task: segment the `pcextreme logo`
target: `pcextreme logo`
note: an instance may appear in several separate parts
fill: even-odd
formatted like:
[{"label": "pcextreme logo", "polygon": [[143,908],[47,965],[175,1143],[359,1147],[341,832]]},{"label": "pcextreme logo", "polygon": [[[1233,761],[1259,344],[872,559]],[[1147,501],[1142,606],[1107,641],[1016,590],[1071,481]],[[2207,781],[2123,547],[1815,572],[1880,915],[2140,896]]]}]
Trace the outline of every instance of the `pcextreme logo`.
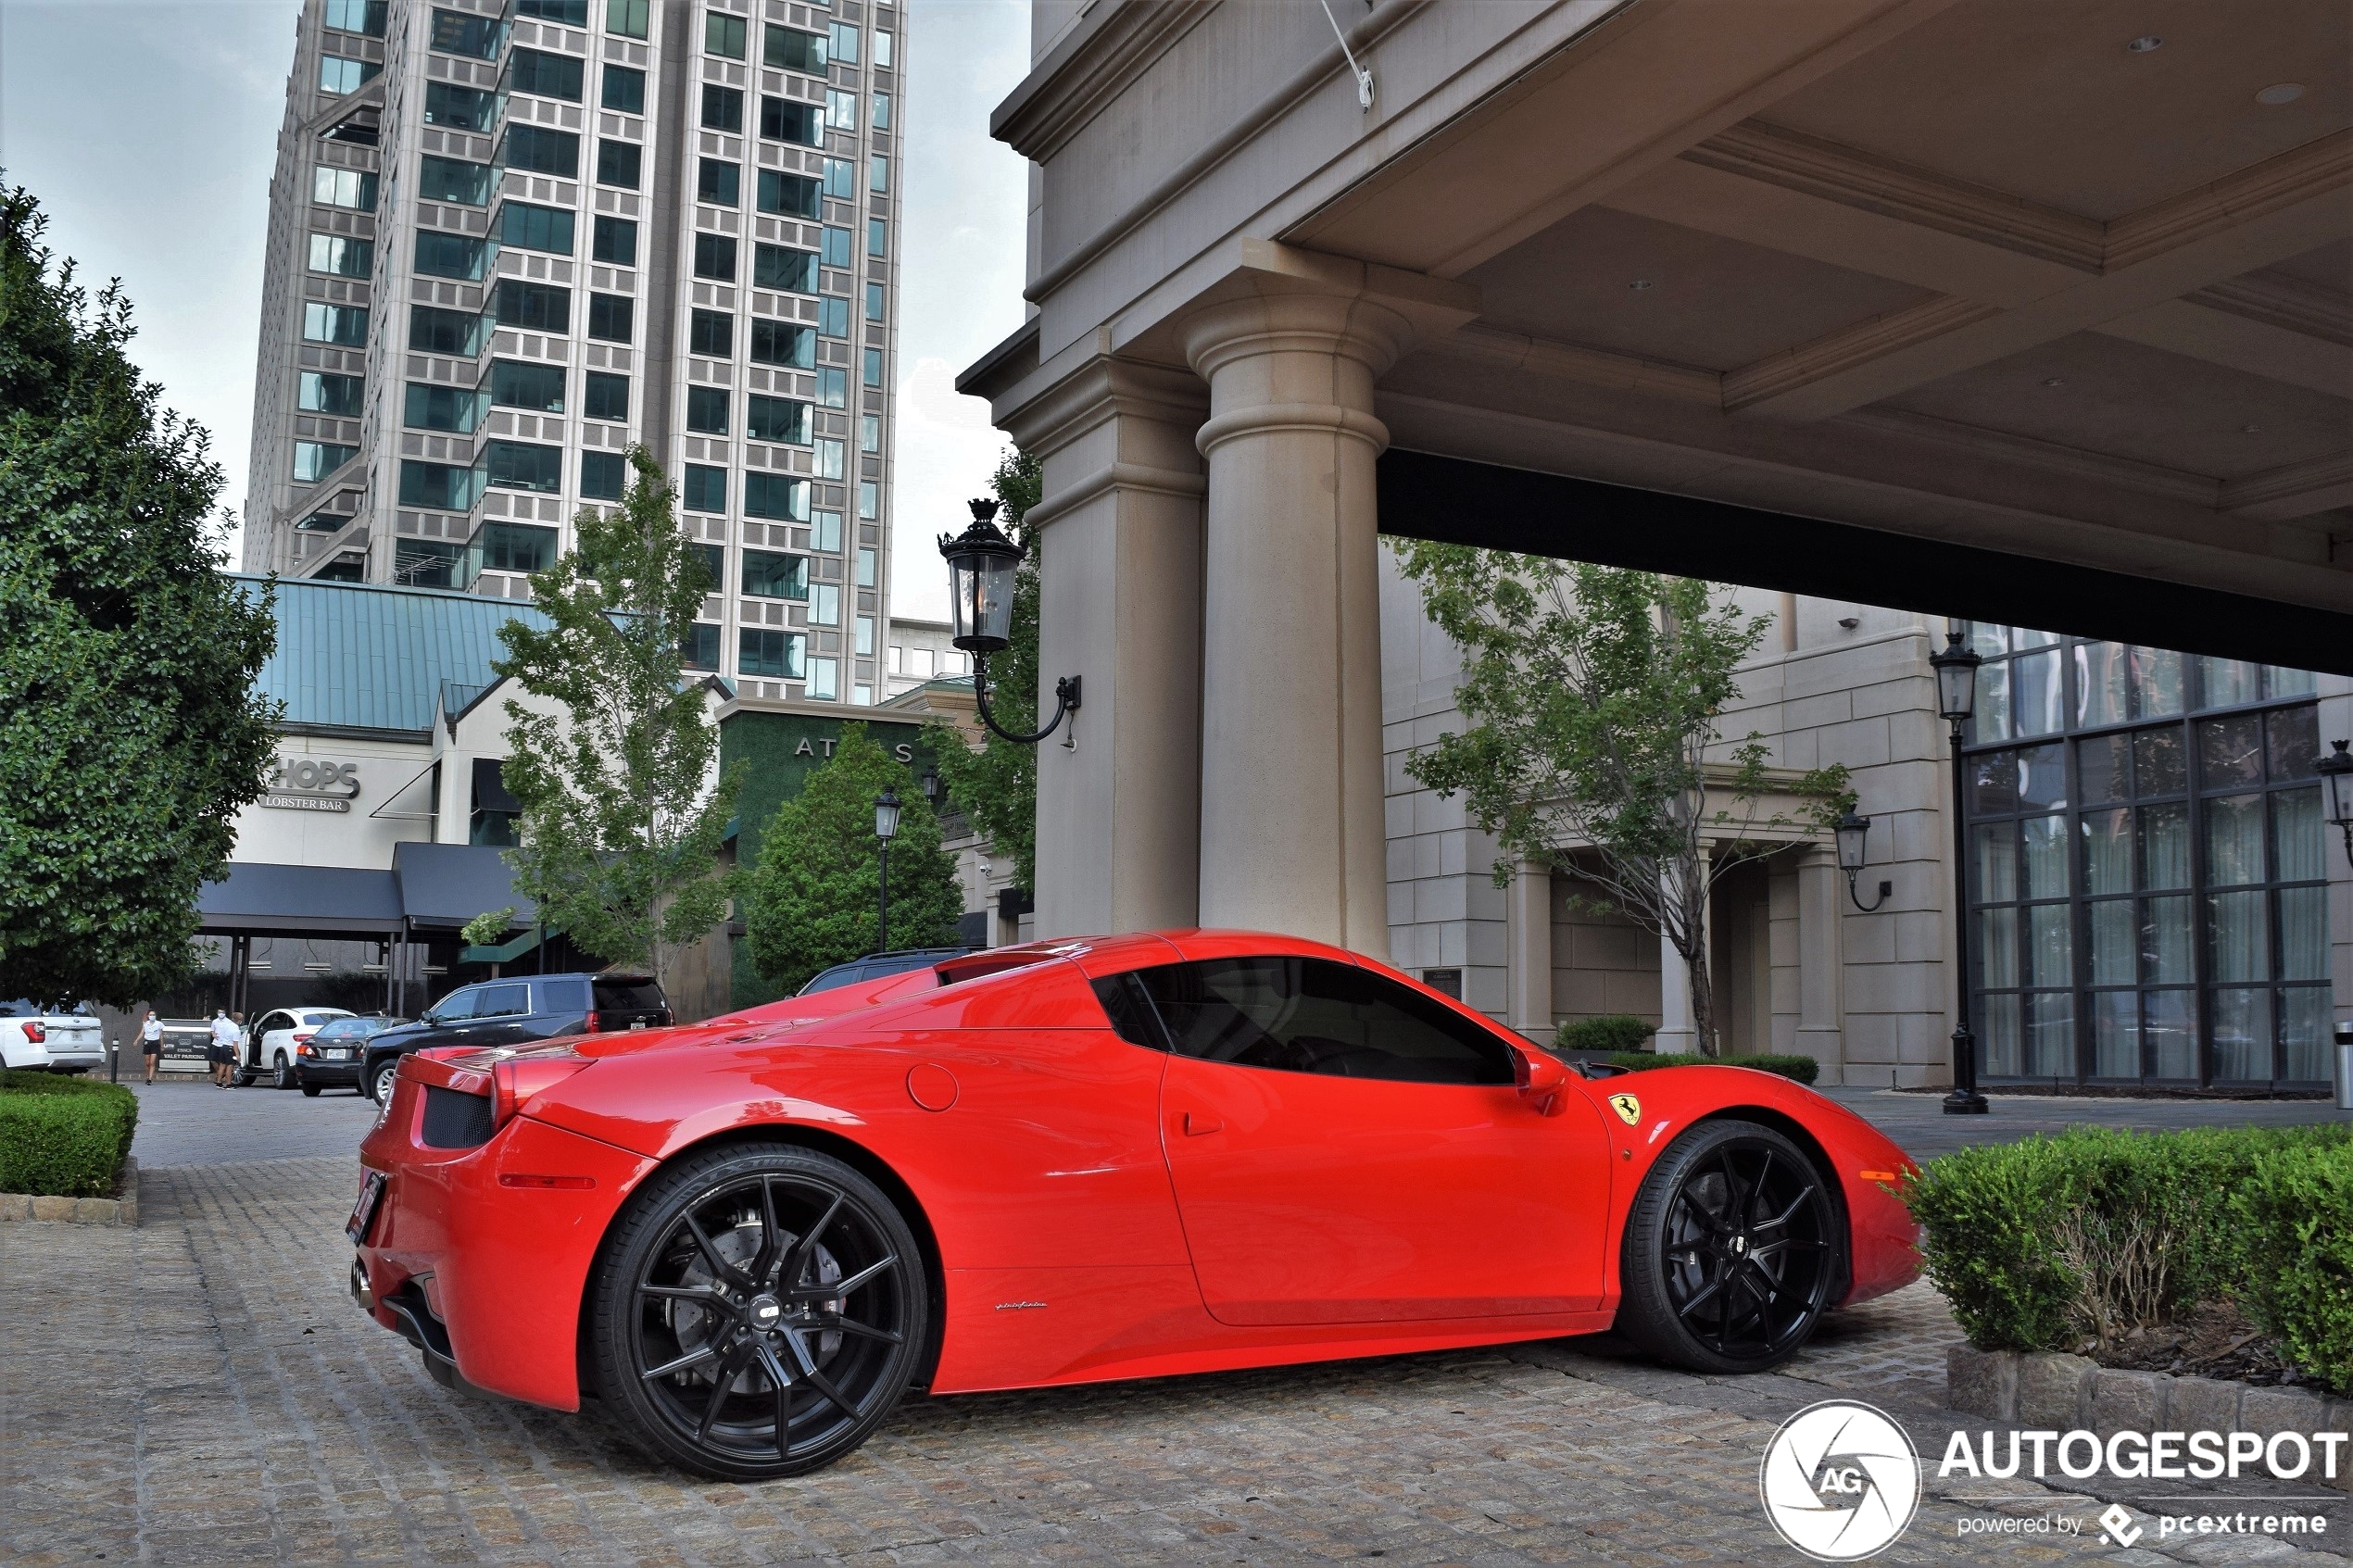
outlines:
[{"label": "pcextreme logo", "polygon": [[1907,1435],[1889,1415],[1867,1404],[1829,1399],[1803,1409],[1782,1424],[1767,1446],[1760,1468],[1760,1496],[1768,1519],[1791,1548],[1820,1562],[1848,1562],[1872,1556],[1902,1536],[1917,1510],[1921,1491],[1920,1461]]}]

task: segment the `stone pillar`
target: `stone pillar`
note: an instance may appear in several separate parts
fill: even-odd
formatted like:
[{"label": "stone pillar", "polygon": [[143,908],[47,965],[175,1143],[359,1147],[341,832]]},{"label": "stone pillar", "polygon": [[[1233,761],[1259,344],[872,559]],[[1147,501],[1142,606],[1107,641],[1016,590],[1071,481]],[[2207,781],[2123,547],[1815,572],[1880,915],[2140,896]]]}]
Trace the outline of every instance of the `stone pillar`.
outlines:
[{"label": "stone pillar", "polygon": [[1833,849],[1827,846],[1813,846],[1802,850],[1797,868],[1798,897],[1799,1014],[1794,1048],[1801,1054],[1812,1056],[1822,1065],[1818,1083],[1829,1085],[1843,1084],[1843,964],[1842,934],[1846,896]]},{"label": "stone pillar", "polygon": [[1197,441],[1209,467],[1203,601],[1200,916],[1203,925],[1268,929],[1387,956],[1387,929],[1375,467],[1388,433],[1372,412],[1374,382],[1410,336],[1407,316],[1367,295],[1310,290],[1285,279],[1257,278],[1238,296],[1203,308],[1185,325],[1185,353],[1210,386],[1211,414]]},{"label": "stone pillar", "polygon": [[[1655,1037],[1653,1047],[1655,1052],[1669,1054],[1691,1053],[1700,1050],[1688,966],[1674,944],[1662,934],[1660,940],[1661,979],[1661,1025]],[[1710,935],[1709,910],[1703,907],[1700,922],[1701,941],[1705,947]],[[1711,979],[1715,978],[1711,962]]]},{"label": "stone pillar", "polygon": [[1553,952],[1552,875],[1549,864],[1523,859],[1516,866],[1509,894],[1508,911],[1509,953],[1507,1014],[1509,1026],[1542,1043],[1551,1043],[1554,1030],[1552,983]]},{"label": "stone pillar", "polygon": [[1193,439],[1207,408],[1198,379],[1181,372],[1098,359],[1077,370],[1007,421],[1017,444],[1043,460],[1043,496],[1026,520],[1040,554],[1040,715],[1051,712],[1056,678],[1076,673],[1083,679],[1082,709],[1038,749],[1036,935],[1100,934],[1197,924],[1201,760],[1202,495],[1207,485]]}]

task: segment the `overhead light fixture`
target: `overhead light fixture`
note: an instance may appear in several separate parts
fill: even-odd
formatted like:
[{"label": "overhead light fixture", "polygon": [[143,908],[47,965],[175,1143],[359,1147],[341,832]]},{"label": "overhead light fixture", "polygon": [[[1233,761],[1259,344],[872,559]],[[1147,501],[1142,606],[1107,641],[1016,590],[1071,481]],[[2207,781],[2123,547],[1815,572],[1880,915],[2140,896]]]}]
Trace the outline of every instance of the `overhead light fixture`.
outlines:
[{"label": "overhead light fixture", "polygon": [[2057,388],[2065,385],[2064,378],[2051,377],[2044,380],[2042,383],[2045,388]]},{"label": "overhead light fixture", "polygon": [[2161,47],[2164,41],[2161,36],[2151,34],[2135,37],[2127,45],[2128,51],[2134,53],[2150,53]]},{"label": "overhead light fixture", "polygon": [[2276,107],[2292,103],[2303,96],[2306,90],[2303,84],[2296,82],[2280,82],[2263,88],[2255,94],[2255,102],[2269,107]]},{"label": "overhead light fixture", "polygon": [[2259,433],[2261,427],[2254,424],[2248,424],[2241,426],[2241,433],[2249,434]]},{"label": "overhead light fixture", "polygon": [[1649,290],[1655,286],[1655,281],[1650,279],[1637,279],[1630,282],[1629,285],[1629,289],[1637,292]]}]

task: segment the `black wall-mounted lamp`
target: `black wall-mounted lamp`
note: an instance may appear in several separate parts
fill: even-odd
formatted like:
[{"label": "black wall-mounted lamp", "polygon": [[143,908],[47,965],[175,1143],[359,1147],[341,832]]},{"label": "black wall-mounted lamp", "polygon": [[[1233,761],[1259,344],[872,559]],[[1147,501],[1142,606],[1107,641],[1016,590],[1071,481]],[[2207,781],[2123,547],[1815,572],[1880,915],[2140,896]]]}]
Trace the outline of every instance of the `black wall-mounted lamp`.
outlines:
[{"label": "black wall-mounted lamp", "polygon": [[969,502],[974,521],[963,535],[940,535],[939,548],[950,568],[951,580],[952,646],[973,656],[976,706],[980,717],[993,733],[1015,744],[1035,744],[1051,734],[1081,704],[1081,679],[1076,675],[1058,678],[1055,689],[1058,709],[1052,720],[1031,734],[1018,734],[1004,728],[994,719],[988,705],[986,658],[1010,646],[1016,571],[1026,551],[994,525],[999,502],[984,498]]},{"label": "black wall-mounted lamp", "polygon": [[2333,743],[2334,750],[2319,760],[2315,767],[2322,779],[2324,792],[2323,805],[2326,820],[2340,830],[2349,863],[2353,861],[2353,754],[2348,754],[2348,747],[2353,742],[2339,740]]},{"label": "black wall-mounted lamp", "polygon": [[1837,863],[1845,875],[1851,899],[1861,912],[1873,912],[1883,904],[1892,893],[1893,882],[1884,880],[1879,882],[1876,899],[1869,905],[1863,904],[1856,890],[1857,876],[1866,864],[1866,847],[1871,820],[1849,808],[1834,823]]}]

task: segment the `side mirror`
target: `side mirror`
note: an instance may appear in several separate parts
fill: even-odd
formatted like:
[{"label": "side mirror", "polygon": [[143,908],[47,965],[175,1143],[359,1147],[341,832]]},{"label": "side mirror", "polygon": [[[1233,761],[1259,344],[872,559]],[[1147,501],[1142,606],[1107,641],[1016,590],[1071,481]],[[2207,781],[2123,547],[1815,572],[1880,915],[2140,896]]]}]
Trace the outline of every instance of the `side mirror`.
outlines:
[{"label": "side mirror", "polygon": [[1517,1048],[1515,1053],[1515,1071],[1516,1086],[1520,1095],[1533,1103],[1542,1114],[1553,1115],[1560,1109],[1560,1097],[1566,1091],[1569,1071],[1561,1060],[1548,1052],[1532,1047]]}]

